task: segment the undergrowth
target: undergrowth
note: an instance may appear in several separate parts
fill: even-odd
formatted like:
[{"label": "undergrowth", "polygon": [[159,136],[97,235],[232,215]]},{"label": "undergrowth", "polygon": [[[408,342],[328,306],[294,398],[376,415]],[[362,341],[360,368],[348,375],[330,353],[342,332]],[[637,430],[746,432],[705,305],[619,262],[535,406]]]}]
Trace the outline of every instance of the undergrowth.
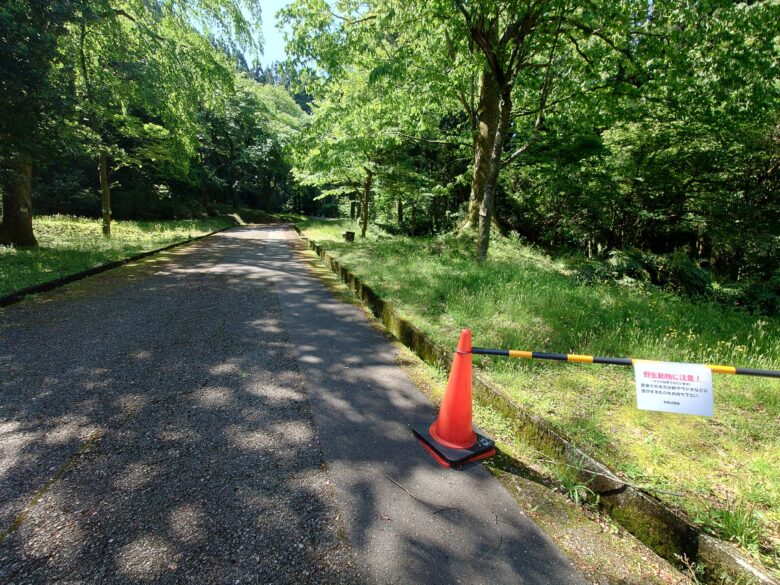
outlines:
[{"label": "undergrowth", "polygon": [[[494,237],[487,263],[479,267],[474,261],[474,244],[468,237],[407,238],[372,229],[366,239],[346,244],[340,234],[353,223],[345,221],[307,221],[299,224],[307,236],[317,241],[443,347],[455,347],[461,328],[472,328],[475,346],[730,365],[771,369],[780,368],[780,320],[728,308],[706,297],[695,300],[655,287],[629,287],[616,283],[581,283],[573,267],[511,239]],[[780,391],[777,380],[751,377],[715,376],[715,417],[705,418],[636,410],[632,369],[619,367],[515,360],[475,356],[475,363],[529,411],[541,415],[585,449],[623,475],[634,485],[641,485],[701,523],[712,532],[737,543],[778,570],[780,562]],[[573,483],[570,487],[579,496],[588,496]]]}]

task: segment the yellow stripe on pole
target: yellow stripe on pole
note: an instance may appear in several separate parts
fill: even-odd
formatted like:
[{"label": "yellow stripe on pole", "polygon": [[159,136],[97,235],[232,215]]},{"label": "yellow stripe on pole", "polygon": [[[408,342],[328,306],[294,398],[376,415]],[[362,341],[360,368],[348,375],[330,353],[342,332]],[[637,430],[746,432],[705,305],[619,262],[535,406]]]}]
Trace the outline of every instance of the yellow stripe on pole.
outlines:
[{"label": "yellow stripe on pole", "polygon": [[[657,360],[648,360],[633,358],[598,357],[589,355],[536,352],[520,350],[512,350],[475,348],[473,353],[483,355],[497,355],[515,358],[535,359],[565,361],[577,363],[615,365],[631,365],[635,367],[643,363],[652,364],[659,364],[664,363]],[[732,366],[703,364],[714,373],[733,375],[744,375],[780,378],[780,370],[767,370],[744,368],[739,368]],[[688,364],[698,366],[702,364]]]},{"label": "yellow stripe on pole", "polygon": [[707,365],[707,367],[716,373],[727,374],[736,374],[736,368],[732,366],[716,365]]},{"label": "yellow stripe on pole", "polygon": [[571,354],[567,354],[567,361],[571,362],[584,363],[593,363],[593,356],[587,355]]}]

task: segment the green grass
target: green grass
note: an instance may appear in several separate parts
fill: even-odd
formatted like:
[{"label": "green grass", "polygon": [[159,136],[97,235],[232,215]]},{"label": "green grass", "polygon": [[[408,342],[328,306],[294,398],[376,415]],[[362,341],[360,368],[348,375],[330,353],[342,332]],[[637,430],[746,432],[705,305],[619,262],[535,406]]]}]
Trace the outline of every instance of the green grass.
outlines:
[{"label": "green grass", "polygon": [[[510,239],[494,238],[487,264],[479,268],[473,261],[474,244],[464,237],[403,238],[372,230],[366,240],[348,244],[340,236],[351,222],[307,222],[299,223],[306,236],[317,241],[443,347],[455,347],[460,329],[470,326],[477,346],[719,364],[775,369],[780,368],[780,319],[753,316],[712,303],[696,303],[660,290],[643,290],[617,285],[579,285],[566,264]],[[544,417],[585,449],[626,477],[634,485],[683,494],[679,497],[659,492],[657,496],[684,510],[719,535],[741,543],[778,569],[780,542],[780,383],[772,379],[715,375],[715,415],[713,419],[637,410],[631,368],[475,357],[475,363],[529,410]]]},{"label": "green grass", "polygon": [[122,259],[143,252],[155,249],[233,225],[234,221],[224,217],[195,220],[157,221],[113,221],[111,239],[103,238],[100,220],[55,215],[34,218],[33,225],[39,247],[31,249],[19,249],[9,246],[0,246],[0,296],[88,269],[110,261]]},{"label": "green grass", "polygon": [[738,543],[746,549],[754,552],[758,547],[761,535],[762,523],[759,517],[751,508],[741,503],[730,508],[719,510],[713,510],[711,522],[717,529],[719,534],[724,538]]}]

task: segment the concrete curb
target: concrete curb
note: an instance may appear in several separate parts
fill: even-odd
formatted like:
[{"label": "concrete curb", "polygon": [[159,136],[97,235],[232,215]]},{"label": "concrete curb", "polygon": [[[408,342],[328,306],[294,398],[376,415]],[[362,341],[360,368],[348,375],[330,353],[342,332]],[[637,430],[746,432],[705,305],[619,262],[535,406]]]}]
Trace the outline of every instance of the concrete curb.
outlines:
[{"label": "concrete curb", "polygon": [[4,307],[21,301],[28,295],[45,292],[87,277],[92,276],[137,260],[214,235],[237,226],[230,226],[203,235],[194,237],[159,248],[131,256],[126,258],[105,263],[95,267],[36,285],[18,290],[0,297],[0,307]]},{"label": "concrete curb", "polygon": [[[606,466],[577,448],[572,441],[550,426],[546,421],[526,411],[502,390],[475,369],[473,379],[475,400],[491,406],[512,422],[512,432],[521,435],[542,451],[578,470],[578,479],[599,495],[601,503],[610,516],[659,555],[677,566],[682,556],[705,567],[708,581],[728,583],[734,582],[776,585],[780,584],[768,571],[743,555],[734,546],[703,533],[699,528],[681,517],[653,495],[625,483]],[[300,229],[293,225],[297,233],[365,304],[391,334],[429,364],[445,368],[451,367],[452,352],[438,346],[428,336],[406,320],[387,302],[348,269],[343,266],[319,244],[303,236]]]}]

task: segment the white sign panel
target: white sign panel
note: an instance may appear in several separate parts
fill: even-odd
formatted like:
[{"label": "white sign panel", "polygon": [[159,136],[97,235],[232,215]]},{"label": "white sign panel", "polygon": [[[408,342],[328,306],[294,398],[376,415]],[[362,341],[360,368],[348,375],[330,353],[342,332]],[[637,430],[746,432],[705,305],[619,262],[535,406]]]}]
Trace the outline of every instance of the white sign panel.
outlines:
[{"label": "white sign panel", "polygon": [[714,416],[714,404],[712,386],[712,371],[705,366],[670,362],[655,362],[634,360],[634,367],[638,409],[706,416]]}]

